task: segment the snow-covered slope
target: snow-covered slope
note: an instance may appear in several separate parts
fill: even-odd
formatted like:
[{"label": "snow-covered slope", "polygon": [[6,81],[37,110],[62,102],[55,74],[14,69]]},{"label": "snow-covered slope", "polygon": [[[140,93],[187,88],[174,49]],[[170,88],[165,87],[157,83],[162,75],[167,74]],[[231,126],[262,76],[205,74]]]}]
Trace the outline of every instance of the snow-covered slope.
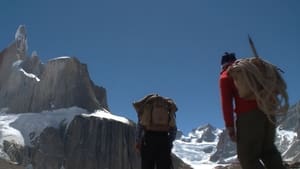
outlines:
[{"label": "snow-covered slope", "polygon": [[95,116],[101,118],[112,119],[124,123],[130,123],[128,119],[114,115],[113,115],[104,109],[96,111],[90,115],[87,110],[81,108],[75,107],[71,107],[69,108],[59,109],[51,111],[44,111],[40,113],[30,113],[12,114],[0,113],[0,158],[8,159],[8,156],[2,151],[3,145],[4,140],[15,143],[22,146],[31,146],[36,137],[40,136],[41,132],[47,127],[59,128],[60,125],[68,125],[73,118],[77,115],[81,114],[84,116]]},{"label": "snow-covered slope", "polygon": [[[179,139],[174,142],[173,153],[175,154],[185,162],[195,169],[213,168],[214,166],[225,165],[234,162],[238,162],[236,154],[230,156],[222,154],[223,151],[218,150],[217,146],[220,140],[220,137],[223,131],[220,129],[214,128],[209,125],[207,125],[194,130],[187,135],[189,136],[183,136]],[[283,156],[285,161],[295,161],[295,158],[299,156],[298,150],[294,151],[296,147],[299,147],[299,143],[297,143],[298,146],[294,145],[295,142],[297,142],[297,136],[296,132],[292,131],[282,130],[277,129],[276,144]],[[225,147],[230,144],[234,144],[228,139],[223,143],[227,145],[222,147]],[[211,158],[214,156],[220,157],[217,161],[213,161]],[[233,150],[225,150],[228,152],[235,152],[234,146],[231,148]],[[202,140],[206,137],[207,139]]]},{"label": "snow-covered slope", "polygon": [[[231,142],[224,130],[215,128],[208,124],[195,129],[186,136],[183,135],[174,142],[174,147],[172,151],[175,154],[185,162],[190,165],[195,169],[200,168],[212,168],[218,165],[226,165],[229,163],[238,162],[236,154],[235,145],[233,142]],[[288,112],[284,119],[281,119],[280,124],[277,128],[276,142],[275,143],[282,155],[284,161],[291,163],[299,162],[300,158],[300,142],[299,138],[300,124],[300,101],[299,103],[291,107]]]},{"label": "snow-covered slope", "polygon": [[221,134],[222,130],[215,128],[209,124],[208,124],[195,129],[186,136],[183,135],[180,139],[178,139],[174,142],[173,153],[175,154],[188,164],[190,164],[194,169],[201,168],[203,169],[208,168],[212,168],[212,167],[217,165],[217,164],[210,161],[210,157],[218,150],[216,148],[219,141],[219,135]]},{"label": "snow-covered slope", "polygon": [[[126,118],[113,115],[105,110],[100,110],[90,114],[84,109],[76,107],[70,107],[72,108],[60,109],[53,111],[46,111],[39,113],[33,113],[11,114],[0,113],[0,158],[5,159],[10,159],[2,150],[3,146],[3,141],[6,140],[21,145],[31,146],[36,137],[47,127],[59,128],[60,125],[68,125],[73,118],[78,114],[82,114],[85,116],[96,116],[100,118],[114,119],[115,120],[124,123],[131,123]],[[173,153],[195,169],[208,169],[220,165],[226,165],[232,162],[237,161],[234,146],[229,144],[233,144],[229,139],[225,137],[226,135],[222,129],[219,129],[207,124],[191,131],[187,136],[183,135],[174,142]],[[299,106],[292,106],[286,118],[277,129],[276,144],[285,161],[299,161],[300,153],[298,132],[299,128]],[[223,148],[226,147],[226,150],[219,150]],[[222,141],[223,146],[219,146]],[[293,125],[290,124],[292,121]]]}]

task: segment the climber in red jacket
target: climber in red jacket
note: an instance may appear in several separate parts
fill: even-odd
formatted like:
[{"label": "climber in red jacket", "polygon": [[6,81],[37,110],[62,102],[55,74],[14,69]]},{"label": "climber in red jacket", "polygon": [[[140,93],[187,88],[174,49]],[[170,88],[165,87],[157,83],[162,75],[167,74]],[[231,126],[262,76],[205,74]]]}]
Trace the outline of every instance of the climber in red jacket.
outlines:
[{"label": "climber in red jacket", "polygon": [[235,53],[226,53],[222,56],[221,63],[221,72],[219,81],[222,110],[225,123],[225,126],[231,140],[237,143],[237,150],[238,158],[243,169],[262,169],[266,168],[279,169],[284,169],[281,156],[274,143],[275,135],[275,124],[271,122],[265,114],[259,109],[255,99],[244,99],[239,97],[238,93],[233,80],[228,74],[227,69],[236,60]]}]

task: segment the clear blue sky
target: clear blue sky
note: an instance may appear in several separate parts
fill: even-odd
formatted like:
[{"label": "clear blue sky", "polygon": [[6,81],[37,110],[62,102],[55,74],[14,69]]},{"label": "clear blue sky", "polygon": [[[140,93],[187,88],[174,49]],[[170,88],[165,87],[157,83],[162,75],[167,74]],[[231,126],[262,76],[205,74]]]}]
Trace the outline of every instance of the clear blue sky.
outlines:
[{"label": "clear blue sky", "polygon": [[92,80],[98,85],[107,88],[108,102],[112,113],[123,116],[136,121],[136,114],[132,106],[133,101],[153,92],[173,98],[177,103],[179,110],[177,114],[178,127],[186,133],[199,126],[208,123],[220,128],[224,127],[220,107],[218,80],[220,65],[220,56],[226,51],[235,52],[238,57],[247,57],[252,55],[247,38],[248,33],[252,36],[259,54],[285,71],[284,77],[287,81],[291,105],[300,99],[299,87],[300,83],[299,77],[300,55],[300,0],[251,0],[247,1],[219,0],[153,0],[149,1],[141,0],[84,0],[58,0],[40,1],[28,0],[24,1],[2,0],[0,7],[0,48],[4,49],[12,42],[18,25],[25,24],[28,33],[29,55],[35,50],[44,63],[51,58],[62,56],[75,56],[82,62],[87,64]]}]

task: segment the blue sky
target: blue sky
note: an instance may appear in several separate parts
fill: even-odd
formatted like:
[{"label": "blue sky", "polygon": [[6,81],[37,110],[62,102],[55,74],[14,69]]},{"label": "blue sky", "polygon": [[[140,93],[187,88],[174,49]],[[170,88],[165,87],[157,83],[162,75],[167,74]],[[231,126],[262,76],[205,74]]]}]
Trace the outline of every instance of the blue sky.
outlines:
[{"label": "blue sky", "polygon": [[218,80],[220,68],[220,56],[226,51],[235,52],[238,57],[248,57],[252,55],[248,42],[247,35],[251,35],[260,56],[278,66],[286,72],[283,76],[287,81],[291,105],[300,100],[299,86],[300,46],[300,0],[264,0],[239,1],[227,0],[153,0],[149,1],[141,0],[90,0],[82,1],[76,0],[28,1],[2,0],[0,7],[1,30],[0,35],[0,50],[4,49],[12,42],[18,25],[23,24],[27,27],[29,49],[28,54],[35,50],[44,63],[49,59],[61,56],[75,56],[83,63],[87,64],[92,80],[98,85],[107,88],[108,102],[112,113],[123,116],[136,121],[136,114],[131,103],[150,93],[157,93],[174,99],[178,106],[179,110],[177,114],[178,127],[186,133],[197,127],[208,123],[220,128],[224,127],[220,106]]}]

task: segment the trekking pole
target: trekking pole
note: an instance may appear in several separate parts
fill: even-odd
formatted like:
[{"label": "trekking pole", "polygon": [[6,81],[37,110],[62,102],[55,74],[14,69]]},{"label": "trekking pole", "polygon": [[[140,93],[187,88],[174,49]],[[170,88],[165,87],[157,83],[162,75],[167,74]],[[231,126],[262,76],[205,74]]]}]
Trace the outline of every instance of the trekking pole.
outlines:
[{"label": "trekking pole", "polygon": [[250,45],[251,48],[253,52],[255,57],[258,58],[259,57],[257,53],[256,49],[252,40],[249,34],[248,33],[248,38]]}]

